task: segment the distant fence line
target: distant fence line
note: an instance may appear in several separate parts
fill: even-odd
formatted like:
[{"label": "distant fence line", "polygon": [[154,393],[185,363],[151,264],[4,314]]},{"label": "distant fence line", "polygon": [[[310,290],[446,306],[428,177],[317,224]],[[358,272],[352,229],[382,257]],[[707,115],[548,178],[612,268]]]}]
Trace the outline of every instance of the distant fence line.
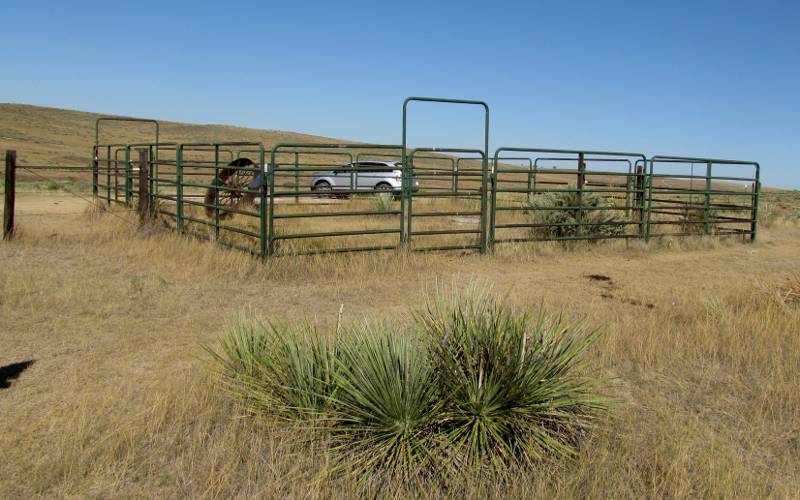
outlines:
[{"label": "distant fence line", "polygon": [[[648,239],[665,236],[728,235],[755,241],[757,236],[761,170],[757,162],[622,152],[521,147],[501,147],[489,154],[489,106],[481,101],[412,97],[403,102],[402,139],[399,144],[285,143],[267,147],[261,142],[213,142],[191,143],[160,142],[158,121],[104,117],[97,120],[91,167],[64,168],[62,172],[91,173],[93,196],[109,205],[137,206],[143,220],[157,216],[177,232],[212,241],[262,257],[403,249],[418,251],[450,250],[490,252],[499,245],[535,242],[619,239]],[[484,115],[484,141],[480,148],[409,148],[407,142],[410,105],[417,103],[463,105],[479,108]],[[101,125],[110,122],[135,122],[154,128],[153,141],[129,144],[100,142]],[[24,167],[33,172],[61,167],[37,165]]]}]

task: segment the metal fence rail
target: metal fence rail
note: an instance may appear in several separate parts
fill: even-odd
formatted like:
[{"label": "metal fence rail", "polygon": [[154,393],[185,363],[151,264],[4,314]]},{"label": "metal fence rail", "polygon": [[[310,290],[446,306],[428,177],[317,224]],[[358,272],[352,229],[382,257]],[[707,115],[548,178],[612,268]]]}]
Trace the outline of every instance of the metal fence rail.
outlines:
[{"label": "metal fence rail", "polygon": [[[534,176],[529,186],[523,185],[519,178],[520,170],[506,167],[495,168],[492,196],[489,237],[492,244],[532,241],[594,240],[620,238],[636,238],[645,236],[645,217],[644,204],[646,184],[644,174],[634,175],[631,170],[632,160],[645,159],[645,155],[639,153],[533,148],[501,147],[496,150],[495,159],[504,153],[525,154],[534,156]],[[570,162],[576,166],[572,169],[558,168],[542,171],[538,165],[545,160],[558,163]],[[598,169],[586,167],[593,163],[604,165]],[[609,165],[612,161],[622,166],[615,170]],[[537,156],[542,154],[559,156]]]},{"label": "metal fence rail", "polygon": [[[397,249],[404,239],[405,198],[400,191],[370,184],[369,177],[374,177],[374,167],[352,164],[357,155],[371,155],[400,150],[399,145],[369,144],[278,144],[271,148],[267,179],[269,201],[268,222],[268,244],[267,255],[301,255]],[[282,163],[277,160],[280,154],[293,156],[295,161]],[[329,158],[343,158],[343,162],[332,162]]]},{"label": "metal fence rail", "polygon": [[[415,148],[406,155],[410,173],[407,179],[416,179],[419,183],[419,189],[414,189],[412,182],[408,182],[405,190],[407,198],[406,233],[406,241],[412,249],[419,251],[442,250],[461,250],[470,249],[484,251],[486,246],[486,198],[481,195],[480,186],[488,185],[489,174],[488,167],[483,151],[475,149],[449,148]],[[472,193],[465,190],[458,191],[454,189],[454,179],[460,174],[451,168],[438,171],[425,170],[416,168],[415,163],[418,153],[435,152],[447,154],[473,154],[478,156],[483,169],[474,173],[474,179],[479,188]]]},{"label": "metal fence rail", "polygon": [[[755,240],[757,234],[758,206],[760,187],[760,165],[755,162],[717,159],[667,156],[654,156],[649,160],[647,218],[647,237],[707,235],[741,235]],[[719,169],[732,166],[746,174],[733,175]],[[697,165],[699,172],[694,173]]]},{"label": "metal fence rail", "polygon": [[[409,97],[403,103],[401,144],[341,144],[287,143],[265,147],[261,142],[219,142],[197,143],[160,142],[160,125],[153,120],[104,117],[97,120],[91,167],[19,166],[32,172],[58,169],[62,172],[92,173],[92,195],[110,205],[131,207],[138,202],[141,214],[153,214],[180,234],[190,235],[266,258],[271,256],[390,250],[402,247],[417,251],[460,249],[487,252],[497,243],[621,239],[700,235],[736,236],[756,240],[760,189],[760,168],[757,162],[674,156],[647,157],[640,153],[517,147],[501,147],[489,156],[489,106],[483,101],[421,97]],[[477,148],[409,148],[409,106],[414,103],[472,106],[483,108],[483,144]],[[101,123],[132,122],[154,127],[153,141],[137,143],[100,142]],[[376,172],[393,177],[387,182],[375,184]]]}]

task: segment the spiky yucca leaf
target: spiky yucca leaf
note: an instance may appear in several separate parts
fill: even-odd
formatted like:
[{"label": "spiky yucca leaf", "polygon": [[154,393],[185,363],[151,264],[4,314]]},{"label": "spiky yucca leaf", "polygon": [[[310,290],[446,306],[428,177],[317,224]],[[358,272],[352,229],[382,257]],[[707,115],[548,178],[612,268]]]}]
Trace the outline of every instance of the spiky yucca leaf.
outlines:
[{"label": "spiky yucca leaf", "polygon": [[386,325],[372,324],[351,331],[347,342],[342,344],[335,375],[337,390],[330,400],[330,425],[328,430],[335,454],[336,469],[347,470],[362,479],[409,479],[430,467],[435,447],[432,430],[439,407],[436,397],[438,393],[425,346],[417,339]]},{"label": "spiky yucca leaf", "polygon": [[547,455],[573,454],[578,438],[591,426],[595,415],[604,409],[603,401],[594,395],[594,386],[581,373],[583,355],[594,338],[580,327],[565,323],[560,317],[552,319],[542,314],[535,323],[525,314],[518,313],[486,292],[473,292],[463,299],[429,301],[427,309],[415,315],[417,328],[431,336],[432,360],[443,404],[439,429],[445,436],[448,447],[457,451],[456,457],[467,465],[496,467],[531,461]]},{"label": "spiky yucca leaf", "polygon": [[316,417],[320,415],[335,387],[333,378],[336,367],[335,359],[337,351],[338,339],[330,341],[307,325],[296,328],[271,323],[264,325],[256,320],[240,320],[229,326],[226,336],[221,339],[219,351],[207,349],[220,364],[229,387],[246,405],[251,411],[266,413],[290,419]]},{"label": "spiky yucca leaf", "polygon": [[584,376],[583,355],[594,338],[580,327],[542,313],[536,322],[485,291],[472,289],[464,296],[441,296],[428,301],[427,308],[414,314],[414,329],[401,331],[386,324],[372,324],[346,329],[330,341],[309,327],[293,328],[242,320],[232,325],[219,350],[211,352],[223,368],[226,380],[251,411],[305,422],[313,437],[323,438],[331,451],[332,465],[325,472],[345,472],[380,488],[390,479],[411,480],[424,476],[443,478],[468,466],[488,467],[503,474],[509,467],[553,455],[571,455],[580,439],[606,405],[595,395],[596,385]]}]

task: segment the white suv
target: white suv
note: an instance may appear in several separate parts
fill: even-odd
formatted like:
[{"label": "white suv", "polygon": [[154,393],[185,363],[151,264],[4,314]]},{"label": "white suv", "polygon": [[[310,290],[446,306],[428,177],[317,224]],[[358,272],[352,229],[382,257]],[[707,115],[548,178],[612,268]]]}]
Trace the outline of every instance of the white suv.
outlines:
[{"label": "white suv", "polygon": [[[311,189],[321,193],[335,191],[383,191],[400,193],[402,189],[402,167],[400,162],[378,161],[360,161],[351,163],[335,170],[318,172],[311,178]],[[413,176],[411,188],[415,192],[419,190],[419,180]]]}]

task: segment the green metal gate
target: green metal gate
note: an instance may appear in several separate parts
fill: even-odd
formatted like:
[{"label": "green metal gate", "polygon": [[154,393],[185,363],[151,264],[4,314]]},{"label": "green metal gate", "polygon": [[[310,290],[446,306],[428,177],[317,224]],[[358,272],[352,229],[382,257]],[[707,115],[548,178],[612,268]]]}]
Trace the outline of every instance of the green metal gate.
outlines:
[{"label": "green metal gate", "polygon": [[[489,158],[489,106],[481,101],[410,96],[403,102],[402,144],[329,144],[299,143],[274,145],[269,152],[258,142],[185,143],[159,142],[159,124],[153,120],[102,117],[96,121],[93,154],[93,193],[109,203],[131,207],[139,195],[139,149],[145,149],[149,160],[148,189],[152,211],[175,231],[236,248],[261,257],[402,249],[419,251],[465,249],[486,252],[496,243],[644,238],[697,235],[739,236],[756,239],[760,187],[758,162],[672,156],[647,157],[639,153],[514,147],[501,147]],[[484,109],[484,140],[481,148],[408,148],[408,105],[416,102],[478,106]],[[100,124],[107,121],[136,122],[155,126],[154,141],[139,143],[100,143]],[[396,178],[389,189],[362,185],[377,169]],[[323,176],[334,176],[341,181],[334,189],[324,190]]]},{"label": "green metal gate", "polygon": [[[632,178],[631,166],[633,160],[646,158],[639,153],[533,148],[501,147],[495,151],[496,165],[502,153],[527,154],[534,158],[534,173],[529,186],[524,184],[524,177],[529,173],[517,168],[498,166],[494,172],[489,237],[492,244],[509,242],[591,240],[619,238],[636,238],[644,236],[646,221],[644,207],[646,181],[643,173]],[[542,164],[545,160],[559,164],[572,163],[574,168],[555,166],[551,169],[543,169]],[[593,163],[603,168],[589,168]]]},{"label": "green metal gate", "polygon": [[[402,160],[405,175],[403,199],[408,199],[408,208],[405,212],[407,228],[404,242],[415,250],[476,249],[485,253],[488,248],[487,226],[489,177],[488,158],[490,113],[488,104],[482,101],[423,97],[409,97],[404,100],[402,118]],[[484,113],[484,142],[482,149],[460,148],[418,148],[408,153],[408,106],[413,102],[463,105],[483,107]],[[452,178],[448,187],[443,187],[439,190],[426,189],[425,181],[430,181],[433,176],[427,174],[423,171],[415,172],[413,162],[416,152],[435,152],[449,154],[480,154],[481,168],[479,173],[480,187],[477,193],[466,192],[459,187],[457,179],[462,175],[457,166],[452,171]],[[460,221],[469,222],[476,214],[478,218],[477,228],[458,227]],[[464,198],[474,197],[476,193],[479,200],[477,208],[464,203]],[[436,238],[433,243],[420,243],[414,240],[414,235],[429,240]],[[415,199],[421,202],[424,209],[414,214]],[[414,190],[414,175],[419,178],[419,190]],[[414,224],[414,217],[420,219],[420,224]],[[413,229],[424,224],[422,229]]]},{"label": "green metal gate", "polygon": [[[370,167],[360,167],[353,163],[355,156],[383,154],[394,151],[398,153],[401,146],[374,144],[298,144],[276,144],[271,150],[267,180],[269,200],[268,225],[268,256],[297,255],[386,250],[398,248],[403,240],[405,200],[401,195],[394,199],[392,192],[376,188],[359,188],[357,184],[362,173],[371,172]],[[312,184],[315,175],[329,174],[345,179],[343,186],[334,186],[324,181],[331,189],[322,189],[320,183]],[[294,159],[282,163],[278,161],[280,155]],[[330,159],[345,158],[337,162]]]},{"label": "green metal gate", "polygon": [[[702,158],[663,156],[653,156],[649,162],[647,214],[647,237],[707,235],[739,235],[755,240],[757,234],[758,208],[760,189],[760,165],[756,162]],[[743,170],[750,175],[738,174]]]}]

